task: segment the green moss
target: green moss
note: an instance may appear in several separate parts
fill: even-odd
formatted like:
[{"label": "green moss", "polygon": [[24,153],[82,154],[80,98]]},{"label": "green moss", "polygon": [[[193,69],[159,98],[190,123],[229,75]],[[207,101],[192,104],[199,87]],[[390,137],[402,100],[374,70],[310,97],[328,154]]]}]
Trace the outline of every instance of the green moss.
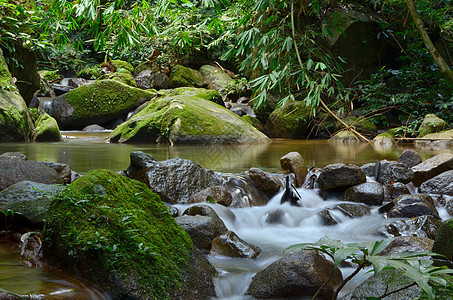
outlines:
[{"label": "green moss", "polygon": [[[183,277],[188,270],[188,261],[192,246],[192,241],[182,228],[177,225],[158,195],[153,192],[144,184],[107,170],[93,170],[71,184],[59,195],[55,199],[49,211],[48,218],[44,233],[44,243],[53,256],[65,257],[80,264],[88,264],[92,258],[94,264],[100,264],[101,269],[96,271],[107,276],[111,273],[118,274],[121,281],[129,284],[133,294],[142,299],[168,299],[170,292],[183,284]],[[90,269],[90,265],[81,265],[82,268]]]},{"label": "green moss", "polygon": [[133,87],[137,87],[137,85],[131,73],[125,71],[123,72],[115,72],[103,75],[98,78],[99,80],[103,80],[108,79],[116,80],[123,83]]},{"label": "green moss", "polygon": [[116,72],[120,72],[122,70],[126,70],[131,73],[134,72],[134,68],[130,63],[120,60],[112,60],[111,63],[115,68],[116,70]]},{"label": "green moss", "polygon": [[45,70],[39,72],[40,76],[47,80],[47,81],[51,83],[51,82],[55,82],[60,80],[64,77],[62,75],[58,74],[58,70],[51,71],[47,70]]},{"label": "green moss", "polygon": [[429,134],[444,131],[451,129],[451,128],[448,123],[443,120],[435,115],[433,114],[427,114],[424,119],[418,130],[419,134],[418,137],[423,137]]},{"label": "green moss", "polygon": [[148,70],[153,70],[152,64],[149,62],[143,62],[136,66],[134,70],[134,74],[137,75],[143,71]]},{"label": "green moss", "polygon": [[32,119],[35,124],[36,122],[40,116],[40,113],[38,108],[29,108],[29,111]]},{"label": "green moss", "polygon": [[310,120],[310,108],[306,106],[304,102],[298,101],[291,101],[293,102],[288,102],[279,107],[272,112],[265,126],[266,130],[274,137],[301,138],[305,136],[308,130],[308,124]]},{"label": "green moss", "polygon": [[198,71],[185,67],[181,65],[177,65],[172,68],[170,76],[170,85],[172,88],[183,87],[202,87],[206,85],[203,79],[202,74]]},{"label": "green moss", "polygon": [[102,68],[101,66],[90,66],[92,67],[87,67],[82,69],[77,75],[77,77],[92,80],[96,79],[99,77],[103,75]]},{"label": "green moss", "polygon": [[200,88],[190,87],[178,87],[180,88],[176,88],[168,90],[160,90],[159,93],[161,96],[165,96],[165,97],[169,96],[184,95],[196,97],[201,98],[205,100],[211,101],[220,105],[224,106],[224,103],[220,94],[216,90]]},{"label": "green moss", "polygon": [[82,86],[67,93],[63,96],[74,109],[73,120],[90,118],[94,115],[115,115],[130,108],[135,106],[142,99],[148,99],[154,97],[156,94],[152,92],[131,87],[115,80],[100,80],[91,84]]},{"label": "green moss", "polygon": [[33,141],[40,142],[58,141],[62,140],[59,128],[56,120],[46,113],[44,113],[38,118],[36,122],[36,126],[33,135]]},{"label": "green moss", "polygon": [[432,250],[433,252],[444,255],[448,260],[453,260],[453,218],[447,220],[439,227],[434,243]]},{"label": "green moss", "polygon": [[261,131],[264,127],[262,123],[256,117],[248,116],[250,115],[245,115],[241,117],[241,118],[248,123],[256,128]]}]

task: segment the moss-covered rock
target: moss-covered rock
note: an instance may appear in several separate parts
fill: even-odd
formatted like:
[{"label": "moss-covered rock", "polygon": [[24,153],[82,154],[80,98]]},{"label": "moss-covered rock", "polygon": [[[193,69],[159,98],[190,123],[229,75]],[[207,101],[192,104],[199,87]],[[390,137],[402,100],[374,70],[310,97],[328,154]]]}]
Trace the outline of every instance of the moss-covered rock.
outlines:
[{"label": "moss-covered rock", "polygon": [[453,218],[445,221],[443,223],[439,228],[434,243],[432,250],[433,252],[444,255],[447,259],[453,261]]},{"label": "moss-covered rock", "polygon": [[208,85],[208,89],[214,89],[223,95],[226,95],[227,91],[226,90],[227,84],[234,81],[227,73],[221,69],[217,67],[209,65],[203,65],[200,69],[201,75],[202,73],[203,78]]},{"label": "moss-covered rock", "polygon": [[[369,121],[369,120],[361,116],[362,117],[349,116],[342,121],[346,123],[346,124],[353,127],[358,131],[359,131],[368,136],[374,136],[377,132],[377,126]],[[343,128],[343,125],[339,122],[336,123],[337,128]]]},{"label": "moss-covered rock", "polygon": [[134,70],[134,74],[137,75],[144,71],[148,70],[151,71],[156,71],[157,68],[153,68],[152,63],[151,63],[147,61],[145,62],[143,62],[136,66]]},{"label": "moss-covered rock", "polygon": [[101,124],[114,119],[129,111],[133,110],[141,104],[156,95],[154,92],[134,88],[115,80],[99,80],[87,85],[84,85],[58,97],[48,106],[45,109],[47,113],[56,119],[61,129],[74,128],[82,128],[88,125],[95,124]]},{"label": "moss-covered rock", "polygon": [[424,140],[416,140],[415,143],[417,147],[429,148],[434,149],[452,149],[453,145],[453,129],[449,130],[433,133],[428,134],[424,136]]},{"label": "moss-covered rock", "polygon": [[166,96],[151,101],[149,105],[129,120],[119,126],[111,133],[110,138],[111,142],[130,143],[164,143],[169,142],[173,144],[230,144],[253,143],[268,143],[269,139],[263,134],[224,107],[196,96],[180,95]]},{"label": "moss-covered rock", "polygon": [[0,48],[0,142],[28,141],[31,137],[32,129],[33,124],[26,104],[19,91],[13,82],[1,50]]},{"label": "moss-covered rock", "polygon": [[172,88],[183,87],[198,87],[198,88],[207,86],[200,72],[184,66],[180,65],[176,65],[176,66],[172,68],[170,75],[170,85]]},{"label": "moss-covered rock", "polygon": [[245,115],[241,117],[241,118],[248,123],[253,126],[260,131],[264,131],[264,126],[258,118],[247,115]]},{"label": "moss-covered rock", "polygon": [[391,145],[395,144],[395,141],[392,135],[387,132],[385,132],[378,135],[372,140],[372,144],[380,146]]},{"label": "moss-covered rock", "polygon": [[116,80],[120,82],[133,87],[137,87],[137,85],[131,73],[126,71],[121,71],[123,72],[114,72],[100,76],[98,79],[101,80],[109,79]]},{"label": "moss-covered rock", "polygon": [[102,68],[102,67],[98,65],[96,66],[86,67],[81,70],[81,71],[77,73],[77,77],[86,79],[91,80],[97,79],[99,77],[103,75]]},{"label": "moss-covered rock", "polygon": [[298,101],[294,101],[292,102],[287,102],[272,112],[269,117],[265,125],[265,131],[270,137],[293,138],[301,138],[305,137],[308,131],[308,126],[310,119],[310,108],[306,106],[304,102]]},{"label": "moss-covered rock", "polygon": [[340,143],[359,143],[362,141],[361,140],[356,134],[352,132],[347,130],[343,130],[336,133],[330,140],[330,141]]},{"label": "moss-covered rock", "polygon": [[49,211],[43,242],[44,252],[51,261],[56,262],[77,275],[91,281],[98,288],[109,293],[113,299],[168,299],[179,289],[185,286],[185,275],[190,272],[189,261],[192,250],[192,241],[182,228],[177,226],[163,202],[144,184],[107,170],[95,170],[89,172],[84,176],[68,186],[60,195],[55,197]]},{"label": "moss-covered rock", "polygon": [[33,135],[33,142],[54,142],[61,141],[62,137],[56,120],[46,113],[44,113],[37,119],[35,129]]},{"label": "moss-covered rock", "polygon": [[56,82],[64,78],[63,77],[63,76],[59,74],[58,75],[58,70],[54,70],[52,71],[48,70],[44,70],[38,72],[41,77],[45,79],[49,82],[51,83]]},{"label": "moss-covered rock", "polygon": [[191,96],[201,98],[205,100],[211,101],[218,104],[222,106],[226,106],[225,105],[220,94],[215,90],[206,89],[202,88],[186,87],[180,87],[178,88],[166,90],[161,90],[159,91],[159,95],[167,97],[167,96],[171,96],[182,95]]},{"label": "moss-covered rock", "polygon": [[451,129],[450,125],[445,121],[433,114],[427,114],[424,118],[424,119],[418,130],[419,133],[418,137],[423,137],[427,135],[428,134],[449,130]]},{"label": "moss-covered rock", "polygon": [[125,70],[129,72],[130,73],[134,72],[134,67],[128,62],[127,62],[120,60],[112,60],[111,63],[115,68],[116,73],[117,72],[121,72],[119,71]]}]

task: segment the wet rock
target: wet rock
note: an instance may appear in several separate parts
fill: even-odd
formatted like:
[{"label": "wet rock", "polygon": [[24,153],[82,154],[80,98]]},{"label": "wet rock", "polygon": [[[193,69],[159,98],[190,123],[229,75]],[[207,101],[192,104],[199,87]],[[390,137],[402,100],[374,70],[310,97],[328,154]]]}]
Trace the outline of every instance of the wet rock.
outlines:
[{"label": "wet rock", "polygon": [[280,182],[274,177],[260,169],[256,168],[251,168],[248,172],[248,174],[250,178],[257,188],[263,192],[264,194],[270,198],[276,194],[280,189]]},{"label": "wet rock", "polygon": [[295,180],[296,187],[301,187],[303,184],[308,173],[305,163],[300,153],[296,152],[291,152],[280,158],[280,164],[285,173],[293,173],[295,176],[296,182]]},{"label": "wet rock", "polygon": [[180,159],[172,159],[160,162],[150,155],[139,151],[131,153],[131,161],[130,165],[126,171],[128,177],[143,182],[159,195],[163,201],[173,204],[178,203],[188,203],[191,198],[197,193],[209,187],[222,185],[223,179],[216,175],[213,171],[205,169],[190,160]]},{"label": "wet rock", "polygon": [[422,252],[431,251],[432,246],[434,241],[430,238],[426,237],[412,236],[400,236],[393,238],[389,245],[385,249],[378,254],[381,255],[393,255],[408,251],[415,252]]},{"label": "wet rock", "polygon": [[446,207],[447,211],[450,216],[453,216],[453,199],[451,199],[447,202]]},{"label": "wet rock", "polygon": [[[393,182],[398,182],[407,183],[411,182],[414,178],[414,174],[412,170],[405,164],[399,162],[383,160],[379,162],[379,167],[378,176],[376,181],[384,185],[387,185]],[[370,163],[364,165],[361,167],[367,176],[371,177],[375,177],[375,173],[376,163]]]},{"label": "wet rock", "polygon": [[194,195],[193,196],[189,201],[189,203],[198,203],[202,202],[217,203],[225,206],[229,206],[232,203],[233,199],[230,193],[225,187],[221,186],[212,186],[214,187],[209,187],[201,191]]},{"label": "wet rock", "polygon": [[418,152],[411,149],[405,149],[402,154],[399,156],[398,161],[407,165],[408,167],[412,167],[422,162],[422,159],[419,153]]},{"label": "wet rock", "polygon": [[[42,228],[46,219],[48,210],[53,196],[63,190],[64,186],[52,184],[52,185],[25,180],[15,184],[7,188],[0,192],[0,211],[12,210],[14,213],[9,220],[8,223],[22,228],[29,226],[35,228]],[[1,219],[5,218],[2,214]]]},{"label": "wet rock", "polygon": [[256,298],[280,298],[309,297],[313,296],[320,287],[328,281],[328,283],[320,292],[317,299],[331,299],[335,290],[342,282],[342,276],[340,270],[336,269],[333,277],[329,282],[328,280],[333,270],[333,263],[328,260],[322,255],[314,251],[307,251],[301,250],[283,257],[257,273],[252,279],[252,281],[246,293]]},{"label": "wet rock", "polygon": [[385,191],[384,189],[385,195],[385,200],[387,201],[394,202],[392,201],[398,197],[398,196],[411,193],[405,184],[400,182],[394,182],[385,186]]},{"label": "wet rock", "polygon": [[77,88],[84,85],[93,83],[94,81],[95,80],[90,80],[83,78],[70,78],[68,81],[68,85],[74,88]]},{"label": "wet rock", "polygon": [[58,84],[51,83],[50,85],[56,95],[56,96],[60,96],[65,94],[73,90],[75,88],[70,86]]},{"label": "wet rock", "polygon": [[436,236],[432,250],[434,252],[445,256],[447,260],[453,261],[453,219],[449,219],[444,221],[440,227]]},{"label": "wet rock", "polygon": [[428,134],[422,138],[424,139],[422,140],[416,140],[415,143],[416,147],[426,149],[431,149],[435,150],[444,149],[449,150],[453,148],[453,139],[452,141],[453,133],[453,129],[449,130],[448,130],[440,132]]},{"label": "wet rock", "polygon": [[167,203],[164,203],[167,207],[169,211],[172,216],[173,217],[175,218],[179,216],[179,212],[177,208]]},{"label": "wet rock", "polygon": [[43,113],[37,120],[35,124],[35,128],[33,134],[33,139],[32,137],[33,142],[58,142],[63,140],[56,120],[46,113]]},{"label": "wet rock", "polygon": [[89,125],[83,128],[82,131],[91,132],[101,131],[105,131],[107,129],[99,125],[95,124],[92,125]]},{"label": "wet rock", "polygon": [[19,247],[21,262],[25,265],[29,267],[46,267],[48,266],[44,258],[42,250],[42,243],[41,241],[42,237],[40,233],[36,232],[27,232],[21,236],[21,241]]},{"label": "wet rock", "polygon": [[335,225],[339,223],[334,219],[332,215],[328,209],[325,209],[319,212],[318,213],[318,214],[321,218],[323,225],[329,226],[331,225]]},{"label": "wet rock", "polygon": [[216,255],[231,257],[236,257],[255,258],[260,254],[261,250],[259,247],[250,244],[238,237],[235,233],[231,231],[227,231],[227,232],[217,237],[212,241],[212,245],[211,250],[209,255],[217,256]]},{"label": "wet rock", "polygon": [[141,72],[135,77],[136,84],[137,82],[137,87],[143,89],[154,89],[158,90],[162,89],[166,89],[170,88],[170,78],[163,72],[154,72],[150,70],[145,70]]},{"label": "wet rock", "polygon": [[384,190],[382,186],[377,182],[367,182],[348,188],[343,194],[343,201],[356,202],[363,203],[369,205],[381,205],[384,199]]},{"label": "wet rock", "polygon": [[63,180],[56,171],[38,162],[25,160],[15,157],[0,156],[0,191],[5,189],[10,186],[25,180],[33,181],[46,184],[62,184]]},{"label": "wet rock", "polygon": [[409,219],[395,221],[387,225],[384,230],[384,234],[396,237],[399,236],[412,236],[425,237],[430,239],[434,239],[437,233],[438,229],[442,222],[438,219],[433,216],[429,215],[421,216]]},{"label": "wet rock", "polygon": [[337,209],[339,210],[347,216],[353,218],[358,218],[366,215],[370,215],[371,210],[368,206],[360,204],[341,203],[334,206],[333,209]]},{"label": "wet rock", "polygon": [[185,67],[181,65],[176,65],[171,69],[170,78],[170,88],[185,87],[194,87],[198,88],[205,87],[206,83],[203,78],[202,74],[198,71]]},{"label": "wet rock", "polygon": [[420,138],[425,136],[428,134],[444,131],[452,129],[451,128],[448,123],[440,118],[433,114],[427,114],[424,118],[424,119],[418,130],[419,132],[418,138],[419,137]]},{"label": "wet rock", "polygon": [[287,102],[273,111],[269,116],[265,125],[264,129],[267,135],[271,137],[288,138],[303,138],[307,136],[309,125],[311,112],[309,107],[307,107],[303,101],[295,101],[291,102]]},{"label": "wet rock", "polygon": [[189,212],[185,211],[181,217],[174,218],[179,226],[180,226],[190,235],[194,245],[199,249],[206,252],[210,251],[212,241],[218,236],[226,232],[227,228],[221,219],[217,215],[213,209],[207,206],[197,205],[196,208]]},{"label": "wet rock", "polygon": [[352,186],[367,182],[365,174],[362,169],[355,165],[351,164],[334,164],[328,165],[322,169],[318,177],[317,182],[321,190],[328,190]]},{"label": "wet rock", "polygon": [[263,219],[265,223],[272,224],[281,224],[285,221],[284,220],[286,214],[285,211],[279,208],[275,208],[270,210],[265,214]]},{"label": "wet rock", "polygon": [[204,80],[207,84],[207,88],[217,90],[221,95],[225,96],[227,92],[226,88],[228,84],[233,82],[233,80],[226,72],[219,68],[214,66],[208,65],[204,65],[199,69],[202,75]]},{"label": "wet rock", "polygon": [[397,218],[412,218],[425,215],[429,215],[433,216],[438,219],[440,219],[438,212],[434,205],[433,199],[427,194],[416,194],[414,195],[402,195],[394,200],[395,205],[387,214],[388,217]]},{"label": "wet rock", "polygon": [[419,188],[419,193],[436,194],[442,194],[449,195],[453,196],[453,169],[442,173],[422,183]]},{"label": "wet rock", "polygon": [[49,162],[38,162],[40,163],[55,170],[60,176],[63,180],[65,184],[67,184],[71,183],[77,179],[81,177],[81,175],[72,170],[69,165],[61,163]]},{"label": "wet rock", "polygon": [[414,175],[414,179],[413,181],[414,185],[418,186],[425,181],[434,177],[446,171],[453,169],[453,154],[449,153],[442,153],[430,158],[419,164],[411,168],[413,169]]},{"label": "wet rock", "polygon": [[267,204],[269,200],[267,196],[264,193],[257,189],[248,176],[240,175],[233,175],[222,175],[225,181],[224,186],[230,191],[233,198],[233,201],[230,206],[235,208],[242,207],[263,206]]}]

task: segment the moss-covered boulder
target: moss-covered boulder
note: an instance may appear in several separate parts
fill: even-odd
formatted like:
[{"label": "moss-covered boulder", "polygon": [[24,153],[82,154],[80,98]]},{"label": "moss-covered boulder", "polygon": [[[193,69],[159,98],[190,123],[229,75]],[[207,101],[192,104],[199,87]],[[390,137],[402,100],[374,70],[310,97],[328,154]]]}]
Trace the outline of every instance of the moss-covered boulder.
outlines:
[{"label": "moss-covered boulder", "polygon": [[132,87],[137,87],[137,85],[131,73],[127,71],[123,71],[119,72],[114,72],[100,76],[98,79],[101,80],[109,79],[116,80]]},{"label": "moss-covered boulder", "polygon": [[182,228],[178,226],[159,197],[144,184],[107,170],[93,170],[70,185],[55,198],[50,208],[43,238],[43,249],[46,257],[53,263],[57,263],[75,275],[90,281],[94,286],[107,293],[114,299],[182,299],[177,295],[182,291],[187,291],[189,299],[198,299],[190,294],[198,293],[200,299],[206,299],[214,294],[212,285],[208,293],[202,288],[205,282],[204,278],[198,278],[198,286],[193,286],[188,291],[188,283],[194,270],[191,266],[192,254],[192,241]]},{"label": "moss-covered boulder", "polygon": [[227,92],[225,88],[227,87],[228,83],[233,82],[233,80],[226,72],[219,68],[214,66],[208,65],[203,65],[200,69],[201,75],[202,73],[203,78],[208,85],[208,88],[217,90],[220,94],[226,95]]},{"label": "moss-covered boulder", "polygon": [[449,130],[451,129],[450,125],[445,121],[433,114],[427,114],[424,118],[424,119],[418,130],[419,133],[418,137],[423,137],[427,135],[428,134]]},{"label": "moss-covered boulder", "polygon": [[63,140],[56,120],[46,113],[44,113],[37,119],[35,129],[33,133],[33,142],[57,142]]},{"label": "moss-covered boulder", "polygon": [[358,135],[357,135],[351,131],[345,130],[344,130],[337,132],[330,140],[330,141],[338,143],[360,143],[362,142]]},{"label": "moss-covered boulder", "polygon": [[[343,120],[346,124],[350,126],[355,128],[358,131],[368,136],[372,136],[376,135],[377,131],[377,126],[371,122],[367,119],[361,116],[360,117],[350,116]],[[340,129],[344,127],[340,122],[336,122],[336,126]]]},{"label": "moss-covered boulder", "polygon": [[128,62],[120,60],[112,60],[111,63],[113,67],[114,67],[116,72],[126,71],[130,73],[134,72],[134,67]]},{"label": "moss-covered boulder", "polygon": [[0,142],[28,141],[31,137],[32,129],[33,124],[26,104],[19,91],[13,82],[1,50],[0,48]]},{"label": "moss-covered boulder", "polygon": [[395,144],[395,140],[392,135],[386,132],[385,132],[376,136],[371,142],[373,145],[382,146],[391,146]]},{"label": "moss-covered boulder", "polygon": [[131,87],[116,80],[99,80],[87,85],[84,85],[73,90],[56,98],[50,105],[45,107],[47,113],[56,119],[61,129],[65,129],[82,128],[88,125],[95,124],[101,124],[114,119],[127,112],[132,111],[141,104],[156,95],[155,93]]},{"label": "moss-covered boulder", "polygon": [[244,115],[240,117],[248,123],[260,131],[264,131],[264,126],[258,118],[247,115]]},{"label": "moss-covered boulder", "polygon": [[174,88],[179,87],[196,87],[200,88],[206,86],[206,84],[201,73],[200,72],[181,65],[177,65],[171,69],[170,78],[170,87]]},{"label": "moss-covered boulder", "polygon": [[52,70],[54,71],[47,70],[43,70],[38,72],[41,78],[43,78],[46,80],[50,83],[58,82],[65,77],[61,76],[63,75],[58,74],[58,70]]},{"label": "moss-covered boulder", "polygon": [[265,131],[270,137],[291,138],[304,138],[308,132],[308,126],[310,119],[310,108],[306,106],[304,102],[298,101],[294,101],[292,102],[287,102],[273,111],[270,115],[265,125]]},{"label": "moss-covered boulder", "polygon": [[102,67],[98,65],[94,66],[91,66],[83,68],[82,70],[77,73],[77,77],[86,79],[91,80],[97,79],[99,77],[104,74],[102,71]]},{"label": "moss-covered boulder", "polygon": [[181,95],[190,96],[201,98],[205,100],[211,101],[222,106],[225,106],[221,96],[217,91],[209,89],[202,88],[186,87],[180,87],[178,88],[165,90],[161,90],[159,91],[159,95],[164,97],[171,96]]},{"label": "moss-covered boulder", "polygon": [[439,228],[433,246],[432,251],[436,253],[444,255],[447,259],[453,261],[453,218],[445,221],[443,223]]},{"label": "moss-covered boulder", "polygon": [[230,144],[253,143],[266,143],[271,142],[266,136],[244,121],[238,116],[227,109],[217,104],[199,97],[207,91],[201,88],[198,95],[196,91],[191,90],[189,94],[165,96],[152,100],[149,105],[129,120],[116,128],[110,135],[111,142],[128,143],[158,143],[185,144]]}]

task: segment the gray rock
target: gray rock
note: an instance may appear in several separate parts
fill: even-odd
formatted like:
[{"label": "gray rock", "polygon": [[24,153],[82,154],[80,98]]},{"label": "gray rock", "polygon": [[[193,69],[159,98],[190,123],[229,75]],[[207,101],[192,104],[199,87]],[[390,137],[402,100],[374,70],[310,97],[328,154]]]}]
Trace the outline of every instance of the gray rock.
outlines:
[{"label": "gray rock", "polygon": [[131,163],[126,172],[128,177],[132,178],[145,183],[154,191],[159,194],[162,200],[171,204],[178,203],[188,203],[191,198],[197,193],[209,187],[222,185],[223,180],[212,171],[203,168],[197,164],[189,160],[181,159],[172,159],[160,162],[156,161],[152,156],[142,152],[131,152]]},{"label": "gray rock", "polygon": [[264,222],[270,224],[282,224],[284,220],[285,215],[286,215],[285,211],[279,208],[274,208],[267,212],[264,216]]},{"label": "gray rock", "polygon": [[231,231],[227,231],[227,232],[217,237],[212,241],[212,245],[211,250],[209,255],[217,255],[231,257],[236,257],[255,258],[260,254],[261,250],[259,247],[250,244],[241,239],[235,233]]},{"label": "gray rock", "polygon": [[106,130],[105,128],[99,125],[95,124],[91,125],[89,125],[83,128],[82,131],[92,132],[97,131],[102,131]]},{"label": "gray rock", "polygon": [[290,152],[280,158],[280,164],[285,173],[292,173],[295,175],[296,181],[296,186],[300,188],[303,184],[308,173],[308,171],[305,165],[305,163],[300,153],[296,152]]},{"label": "gray rock", "polygon": [[394,202],[395,205],[387,214],[388,217],[397,218],[412,218],[425,215],[429,215],[433,216],[438,219],[440,219],[438,212],[434,205],[433,200],[428,194],[417,194],[413,195],[402,195],[395,199]]},{"label": "gray rock", "polygon": [[65,184],[69,184],[75,180],[81,177],[81,175],[72,170],[69,165],[61,163],[49,162],[38,162],[40,163],[55,170],[60,176],[63,180]]},{"label": "gray rock", "polygon": [[[380,163],[377,181],[384,185],[387,185],[393,182],[398,182],[407,183],[411,182],[414,178],[414,174],[412,170],[405,164],[399,162],[383,160]],[[367,176],[371,177],[375,177],[375,163],[364,164],[361,168]]]},{"label": "gray rock", "polygon": [[212,186],[214,187],[209,187],[201,191],[194,195],[193,196],[189,201],[189,203],[197,203],[204,202],[217,203],[225,206],[229,206],[232,203],[233,199],[230,193],[225,187],[221,186]]},{"label": "gray rock", "polygon": [[[327,282],[333,270],[333,263],[328,260],[322,255],[314,251],[308,251],[302,250],[291,254],[278,260],[259,272],[254,276],[246,294],[258,298],[282,298],[309,297],[313,296],[322,285]],[[335,290],[342,282],[342,276],[340,270],[336,269],[333,277],[324,288],[320,292],[317,299],[331,299]]]},{"label": "gray rock", "polygon": [[420,252],[431,251],[432,246],[434,241],[431,239],[426,237],[412,236],[399,236],[394,238],[393,238],[389,245],[385,249],[378,254],[382,255],[386,255],[388,256],[398,254],[405,251]]},{"label": "gray rock", "polygon": [[323,211],[318,212],[318,214],[321,218],[323,225],[330,226],[330,225],[334,225],[338,224],[337,220],[334,219],[332,215],[328,209],[321,210]]},{"label": "gray rock", "polygon": [[442,194],[449,195],[453,196],[453,169],[442,173],[422,183],[419,188],[419,193],[436,194]]},{"label": "gray rock", "polygon": [[61,185],[52,185],[29,181],[22,181],[7,188],[0,192],[0,210],[3,211],[11,210],[15,212],[12,219],[12,224],[24,227],[32,225],[39,227],[43,227],[53,196],[65,188]]},{"label": "gray rock", "polygon": [[5,152],[0,155],[0,157],[9,157],[9,158],[11,157],[16,158],[22,160],[26,160],[28,159],[26,155],[22,153],[12,152]]},{"label": "gray rock", "polygon": [[256,168],[251,168],[248,172],[248,174],[251,180],[259,190],[261,190],[264,194],[270,198],[276,194],[280,189],[280,182],[274,177],[260,169]]},{"label": "gray rock", "polygon": [[370,213],[371,209],[367,206],[362,204],[341,203],[334,206],[333,209],[337,209],[339,210],[347,216],[352,218],[356,218],[361,217],[366,215],[370,215]]},{"label": "gray rock", "polygon": [[68,82],[68,86],[70,86],[74,88],[77,88],[84,85],[89,84],[93,82],[94,82],[94,80],[90,80],[82,78],[69,78]]},{"label": "gray rock", "polygon": [[442,153],[430,158],[419,164],[411,168],[414,173],[414,178],[413,182],[416,186],[420,186],[420,184],[427,180],[432,178],[446,171],[453,169],[453,153]]},{"label": "gray rock", "polygon": [[418,152],[411,149],[405,149],[402,154],[399,156],[398,161],[407,165],[408,167],[412,167],[422,162],[422,159],[419,153]]},{"label": "gray rock", "polygon": [[442,223],[441,221],[433,216],[429,215],[421,216],[409,219],[399,220],[393,222],[385,226],[383,233],[388,236],[412,236],[425,237],[430,239],[434,239],[437,233],[439,227]]},{"label": "gray rock", "polygon": [[0,191],[5,189],[10,186],[25,180],[33,181],[46,184],[62,184],[63,180],[56,171],[38,162],[25,160],[15,157],[0,156]]},{"label": "gray rock", "polygon": [[365,174],[362,169],[355,165],[351,164],[342,164],[341,163],[328,165],[323,168],[318,177],[317,182],[321,190],[327,190],[340,188],[353,186],[359,184],[366,182],[366,178]]},{"label": "gray rock", "polygon": [[136,84],[137,82],[137,87],[143,89],[154,89],[158,90],[162,89],[166,89],[170,88],[170,79],[165,73],[161,72],[153,72],[150,70],[145,70],[141,72],[135,77]]},{"label": "gray rock", "polygon": [[384,199],[384,190],[382,186],[377,182],[367,182],[348,188],[343,194],[343,200],[346,201],[363,203],[369,205],[381,205]]},{"label": "gray rock", "polygon": [[410,194],[409,190],[405,184],[400,182],[395,182],[393,183],[387,184],[384,188],[385,200],[391,202],[399,196],[405,194]]}]

